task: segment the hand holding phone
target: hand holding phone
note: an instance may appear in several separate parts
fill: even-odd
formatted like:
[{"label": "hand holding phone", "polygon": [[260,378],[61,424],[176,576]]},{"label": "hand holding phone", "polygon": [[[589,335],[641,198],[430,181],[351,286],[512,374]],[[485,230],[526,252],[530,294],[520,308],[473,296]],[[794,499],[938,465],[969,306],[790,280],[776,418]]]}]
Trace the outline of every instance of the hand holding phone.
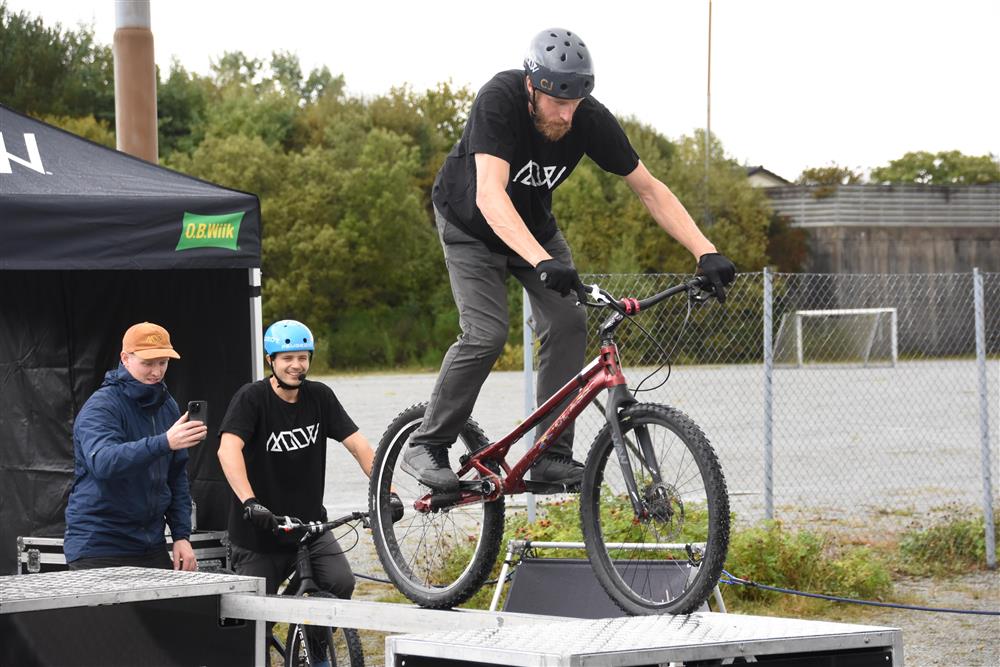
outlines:
[{"label": "hand holding phone", "polygon": [[207,425],[208,421],[208,405],[207,401],[201,400],[188,401],[187,411],[189,421],[198,421]]},{"label": "hand holding phone", "polygon": [[175,450],[188,448],[196,445],[205,440],[207,435],[208,408],[207,401],[189,401],[186,415],[187,419],[181,418],[166,433],[170,449]]}]

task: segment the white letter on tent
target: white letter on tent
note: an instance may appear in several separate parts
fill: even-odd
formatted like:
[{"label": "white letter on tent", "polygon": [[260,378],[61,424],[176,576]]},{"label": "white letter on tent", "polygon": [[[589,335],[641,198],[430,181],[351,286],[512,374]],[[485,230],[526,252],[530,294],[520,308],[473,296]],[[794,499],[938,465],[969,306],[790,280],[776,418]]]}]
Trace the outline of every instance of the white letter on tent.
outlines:
[{"label": "white letter on tent", "polygon": [[0,133],[0,174],[8,174],[12,173],[10,161],[13,161],[44,175],[45,172],[35,138],[34,134],[26,133],[24,136],[25,145],[28,153],[28,161],[7,152],[3,139],[2,133]]}]

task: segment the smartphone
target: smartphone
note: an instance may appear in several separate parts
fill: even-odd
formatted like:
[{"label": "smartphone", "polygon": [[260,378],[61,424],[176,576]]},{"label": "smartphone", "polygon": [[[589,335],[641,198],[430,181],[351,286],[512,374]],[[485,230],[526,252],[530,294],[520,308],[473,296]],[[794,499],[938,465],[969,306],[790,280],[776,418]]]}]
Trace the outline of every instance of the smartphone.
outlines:
[{"label": "smartphone", "polygon": [[188,404],[187,409],[189,421],[199,421],[207,425],[208,419],[208,405],[207,401],[201,400],[196,400],[194,401],[189,401]]}]

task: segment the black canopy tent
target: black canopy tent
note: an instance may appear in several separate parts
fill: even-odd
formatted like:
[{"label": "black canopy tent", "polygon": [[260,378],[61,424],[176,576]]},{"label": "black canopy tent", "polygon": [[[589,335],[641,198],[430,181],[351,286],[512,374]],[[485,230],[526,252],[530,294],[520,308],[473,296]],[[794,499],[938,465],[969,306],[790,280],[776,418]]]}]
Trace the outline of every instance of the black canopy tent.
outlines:
[{"label": "black canopy tent", "polygon": [[64,509],[73,478],[72,420],[108,370],[116,366],[125,328],[144,319],[166,326],[182,359],[172,362],[165,381],[184,412],[187,400],[202,399],[209,402],[209,439],[190,450],[189,471],[201,529],[224,529],[230,494],[217,461],[217,429],[228,402],[240,385],[261,376],[260,265],[260,208],[257,196],[216,186],[103,147],[0,106],[0,575],[14,572],[16,536],[60,536],[64,528]]}]

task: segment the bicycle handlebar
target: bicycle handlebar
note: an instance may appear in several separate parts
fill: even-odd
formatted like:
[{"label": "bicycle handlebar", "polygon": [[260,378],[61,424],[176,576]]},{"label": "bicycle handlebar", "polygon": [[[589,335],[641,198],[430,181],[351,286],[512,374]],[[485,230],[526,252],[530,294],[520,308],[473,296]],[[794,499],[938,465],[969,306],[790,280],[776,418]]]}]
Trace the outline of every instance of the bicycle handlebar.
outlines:
[{"label": "bicycle handlebar", "polygon": [[275,528],[275,532],[311,534],[318,535],[335,529],[347,523],[360,520],[365,528],[369,527],[368,523],[369,513],[356,511],[331,521],[323,522],[316,521],[304,522],[296,517],[286,516],[274,516],[278,523]]},{"label": "bicycle handlebar", "polygon": [[618,299],[596,284],[584,285],[586,295],[589,299],[582,304],[591,307],[610,307],[624,315],[631,316],[660,302],[669,297],[679,293],[695,290],[710,292],[711,284],[705,276],[697,276],[692,279],[646,298],[641,300],[630,298]]}]

